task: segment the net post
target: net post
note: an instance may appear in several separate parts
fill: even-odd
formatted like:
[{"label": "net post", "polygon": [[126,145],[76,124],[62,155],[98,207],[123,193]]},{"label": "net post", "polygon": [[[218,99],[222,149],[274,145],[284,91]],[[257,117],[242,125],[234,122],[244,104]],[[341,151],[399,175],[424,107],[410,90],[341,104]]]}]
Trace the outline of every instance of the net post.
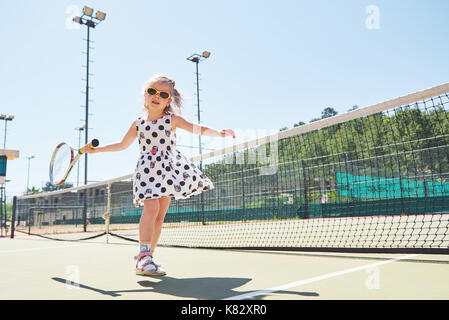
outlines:
[{"label": "net post", "polygon": [[246,209],[245,211],[246,205],[245,190],[244,177],[243,166],[241,166],[241,176],[242,194],[242,204],[243,208],[242,216],[242,220],[246,220]]},{"label": "net post", "polygon": [[106,242],[108,245],[109,241],[109,229],[110,221],[111,203],[111,183],[108,183],[107,188],[107,209],[103,216],[103,217],[105,220],[105,226]]},{"label": "net post", "polygon": [[14,238],[15,224],[16,208],[17,196],[14,196],[13,199],[12,211],[11,218],[11,231],[10,238],[12,239]]},{"label": "net post", "polygon": [[[353,209],[354,211],[354,207],[352,204],[353,199],[350,186],[349,178],[350,172],[348,164],[348,153],[346,152],[344,152],[344,161],[346,177],[346,184],[347,192],[346,203],[349,207],[351,211],[351,215],[354,215]],[[351,169],[351,173],[353,172]]]},{"label": "net post", "polygon": [[[34,208],[29,208],[27,211],[27,215],[28,231],[28,235],[32,234],[31,233],[31,220],[33,209]],[[34,224],[34,220],[33,218],[33,222]]]},{"label": "net post", "polygon": [[[0,231],[0,237],[3,237],[3,230],[5,227],[6,234],[7,236],[7,225],[6,221],[7,219],[6,210],[6,206],[7,205],[3,206],[3,202],[2,200],[0,203]],[[2,195],[2,199],[3,201],[3,198],[4,186],[1,187]],[[4,209],[3,207],[5,207],[5,211]],[[5,214],[5,218],[4,216]]]},{"label": "net post", "polygon": [[[83,231],[86,232],[87,232],[87,209],[88,193],[88,189],[86,189],[84,190],[83,199]],[[86,157],[87,159],[87,155],[86,153]]]},{"label": "net post", "polygon": [[304,185],[304,208],[303,217],[304,219],[308,219],[309,217],[309,208],[308,197],[307,178],[306,169],[304,160],[301,160],[302,170]]}]

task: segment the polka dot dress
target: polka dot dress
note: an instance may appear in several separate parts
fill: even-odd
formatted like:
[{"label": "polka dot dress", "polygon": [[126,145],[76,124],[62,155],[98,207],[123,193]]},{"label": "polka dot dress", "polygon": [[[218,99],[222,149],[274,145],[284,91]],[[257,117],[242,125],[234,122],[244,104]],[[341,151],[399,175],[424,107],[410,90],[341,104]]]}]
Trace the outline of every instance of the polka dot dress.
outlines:
[{"label": "polka dot dress", "polygon": [[203,173],[180,152],[176,148],[176,133],[171,131],[172,114],[165,114],[157,120],[148,121],[140,117],[136,120],[137,135],[139,144],[140,154],[133,178],[133,190],[134,198],[133,202],[135,207],[143,206],[143,200],[165,197],[170,197],[175,200],[188,198],[214,188],[214,186],[210,179]]}]

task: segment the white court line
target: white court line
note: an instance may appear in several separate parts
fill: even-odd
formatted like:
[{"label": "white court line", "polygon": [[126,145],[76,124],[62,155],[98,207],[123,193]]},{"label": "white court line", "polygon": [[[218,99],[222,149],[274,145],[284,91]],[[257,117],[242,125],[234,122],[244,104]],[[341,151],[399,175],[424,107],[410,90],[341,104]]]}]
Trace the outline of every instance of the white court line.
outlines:
[{"label": "white court line", "polygon": [[0,254],[7,253],[25,252],[28,251],[36,251],[40,250],[53,249],[63,248],[76,247],[83,246],[80,244],[76,245],[70,245],[46,247],[34,248],[21,249],[13,250],[2,250],[1,249]]},{"label": "white court line", "polygon": [[394,258],[389,260],[366,265],[348,269],[323,275],[303,280],[298,281],[275,287],[268,289],[256,291],[223,299],[224,300],[240,300],[257,296],[271,293],[288,289],[293,287],[297,287],[303,285],[338,276],[358,271],[375,267],[410,258],[417,256],[419,254],[414,254],[396,258]]}]

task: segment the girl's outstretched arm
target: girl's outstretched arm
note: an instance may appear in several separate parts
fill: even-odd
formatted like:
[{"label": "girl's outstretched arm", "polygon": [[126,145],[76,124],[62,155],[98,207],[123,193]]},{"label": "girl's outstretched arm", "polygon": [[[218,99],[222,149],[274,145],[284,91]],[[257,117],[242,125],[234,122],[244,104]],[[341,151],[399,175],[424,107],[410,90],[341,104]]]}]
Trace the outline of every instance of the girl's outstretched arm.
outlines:
[{"label": "girl's outstretched arm", "polygon": [[85,146],[85,153],[89,153],[110,152],[121,151],[129,147],[137,136],[137,131],[136,127],[135,122],[133,122],[130,127],[128,131],[123,138],[121,142],[114,143],[106,145],[100,147],[92,148],[88,145]]},{"label": "girl's outstretched arm", "polygon": [[186,120],[182,117],[178,115],[173,115],[173,121],[175,128],[179,127],[180,128],[195,134],[203,136],[221,136],[219,137],[231,136],[235,139],[235,134],[232,129],[227,129],[219,130],[204,126],[192,123]]}]

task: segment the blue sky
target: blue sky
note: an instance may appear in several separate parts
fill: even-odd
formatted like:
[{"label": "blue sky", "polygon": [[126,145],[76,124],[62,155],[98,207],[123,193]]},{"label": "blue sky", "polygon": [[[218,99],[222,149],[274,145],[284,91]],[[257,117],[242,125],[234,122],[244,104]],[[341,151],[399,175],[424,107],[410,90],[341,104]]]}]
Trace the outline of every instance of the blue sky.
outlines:
[{"label": "blue sky", "polygon": [[[233,128],[238,138],[203,137],[203,147],[217,149],[251,139],[251,132],[266,133],[319,117],[324,107],[332,107],[342,114],[354,105],[365,106],[447,82],[449,71],[448,54],[449,50],[447,17],[449,2],[445,0],[417,1],[396,0],[382,1],[281,0],[276,2],[259,0],[199,1],[172,0],[168,1],[30,1],[0,1],[2,49],[0,53],[0,113],[14,115],[15,119],[8,124],[6,149],[20,150],[20,158],[7,163],[7,196],[19,195],[26,191],[28,156],[36,156],[31,162],[30,185],[40,188],[47,181],[50,156],[56,144],[62,141],[78,146],[78,132],[74,129],[84,124],[84,77],[86,28],[69,23],[71,16],[85,5],[106,12],[107,18],[91,34],[92,45],[91,58],[91,92],[89,137],[99,139],[102,144],[120,141],[132,122],[141,114],[142,99],[140,92],[145,81],[155,73],[164,73],[174,77],[178,88],[184,94],[185,104],[182,113],[187,120],[197,122],[194,64],[186,60],[189,55],[207,50],[212,53],[210,58],[200,64],[201,82],[201,124],[218,129]],[[89,155],[89,180],[98,181],[130,174],[134,169],[138,153],[137,141],[123,152]],[[370,4],[379,7],[379,29],[368,29],[365,24],[370,15],[365,11]],[[178,144],[197,147],[199,138],[178,128]],[[197,154],[197,149],[178,147],[188,156]],[[4,125],[0,124],[0,138],[3,146]],[[76,169],[68,180],[76,181]]]}]

